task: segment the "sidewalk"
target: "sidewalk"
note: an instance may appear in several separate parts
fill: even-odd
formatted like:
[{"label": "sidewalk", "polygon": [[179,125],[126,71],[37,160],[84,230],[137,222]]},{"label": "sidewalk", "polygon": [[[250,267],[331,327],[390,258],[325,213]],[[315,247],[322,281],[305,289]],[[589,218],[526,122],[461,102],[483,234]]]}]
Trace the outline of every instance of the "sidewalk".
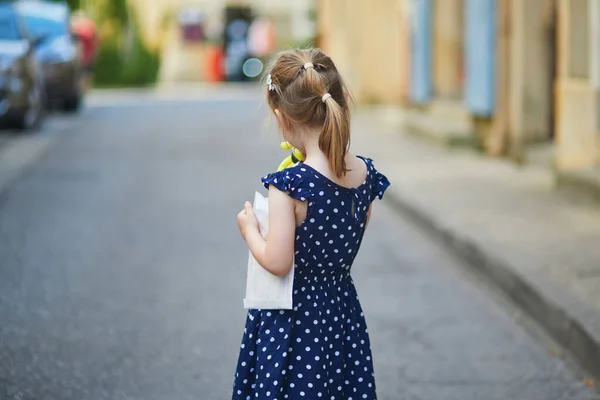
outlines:
[{"label": "sidewalk", "polygon": [[451,151],[431,146],[401,133],[398,124],[387,123],[379,111],[360,110],[355,116],[352,146],[375,160],[377,168],[388,176],[392,184],[386,195],[388,201],[440,237],[475,270],[488,278],[541,325],[594,375],[600,378],[600,209],[598,205],[570,200],[555,191],[552,174],[540,168],[515,166],[506,161],[492,159],[467,151]]}]

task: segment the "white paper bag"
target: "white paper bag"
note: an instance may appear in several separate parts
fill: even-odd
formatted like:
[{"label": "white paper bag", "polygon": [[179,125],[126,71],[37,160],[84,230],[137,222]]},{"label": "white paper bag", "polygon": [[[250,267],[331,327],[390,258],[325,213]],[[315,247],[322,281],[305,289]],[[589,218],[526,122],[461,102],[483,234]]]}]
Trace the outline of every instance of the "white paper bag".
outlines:
[{"label": "white paper bag", "polygon": [[[279,277],[270,273],[261,266],[255,259],[251,253],[249,255],[247,277],[246,296],[244,300],[244,309],[293,309],[293,304],[292,299],[294,272],[293,266],[289,273],[283,277]],[[259,223],[261,236],[266,239],[268,234],[268,199],[256,191],[254,201],[253,210]]]}]

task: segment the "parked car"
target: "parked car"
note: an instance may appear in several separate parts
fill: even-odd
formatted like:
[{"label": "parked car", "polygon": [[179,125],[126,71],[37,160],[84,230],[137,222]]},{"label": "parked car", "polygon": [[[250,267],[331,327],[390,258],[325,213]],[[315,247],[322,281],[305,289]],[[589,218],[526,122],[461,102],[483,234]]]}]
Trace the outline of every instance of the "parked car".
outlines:
[{"label": "parked car", "polygon": [[0,1],[0,120],[4,123],[14,124],[17,128],[28,129],[37,127],[44,115],[44,85],[42,71],[34,55],[35,42],[29,38],[15,9],[15,5],[10,2]]},{"label": "parked car", "polygon": [[52,2],[41,0],[19,0],[17,4],[17,8],[23,20],[27,32],[37,43],[35,50],[36,57],[43,68],[46,93],[48,101],[52,103],[59,101],[65,111],[76,111],[80,106],[84,91],[83,77],[80,56],[78,49],[77,36],[71,33],[70,11],[66,2]]}]

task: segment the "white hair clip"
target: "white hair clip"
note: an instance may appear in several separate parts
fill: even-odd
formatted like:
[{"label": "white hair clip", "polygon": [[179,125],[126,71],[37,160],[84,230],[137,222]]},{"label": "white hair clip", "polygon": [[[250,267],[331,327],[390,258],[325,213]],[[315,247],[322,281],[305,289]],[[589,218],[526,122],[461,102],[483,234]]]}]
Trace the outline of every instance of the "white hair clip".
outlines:
[{"label": "white hair clip", "polygon": [[273,84],[272,83],[272,77],[270,73],[267,77],[267,80],[268,90],[271,91],[275,90],[275,88]]}]

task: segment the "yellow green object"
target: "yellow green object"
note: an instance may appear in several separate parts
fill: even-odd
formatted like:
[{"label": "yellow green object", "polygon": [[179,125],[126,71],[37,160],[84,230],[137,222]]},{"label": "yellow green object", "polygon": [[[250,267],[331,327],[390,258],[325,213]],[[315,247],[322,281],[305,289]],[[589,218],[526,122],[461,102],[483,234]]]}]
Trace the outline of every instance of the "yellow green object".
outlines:
[{"label": "yellow green object", "polygon": [[304,161],[305,157],[303,153],[299,150],[295,148],[288,142],[282,142],[280,147],[284,150],[292,150],[292,153],[281,162],[277,171],[280,171],[291,167],[300,162]]}]

